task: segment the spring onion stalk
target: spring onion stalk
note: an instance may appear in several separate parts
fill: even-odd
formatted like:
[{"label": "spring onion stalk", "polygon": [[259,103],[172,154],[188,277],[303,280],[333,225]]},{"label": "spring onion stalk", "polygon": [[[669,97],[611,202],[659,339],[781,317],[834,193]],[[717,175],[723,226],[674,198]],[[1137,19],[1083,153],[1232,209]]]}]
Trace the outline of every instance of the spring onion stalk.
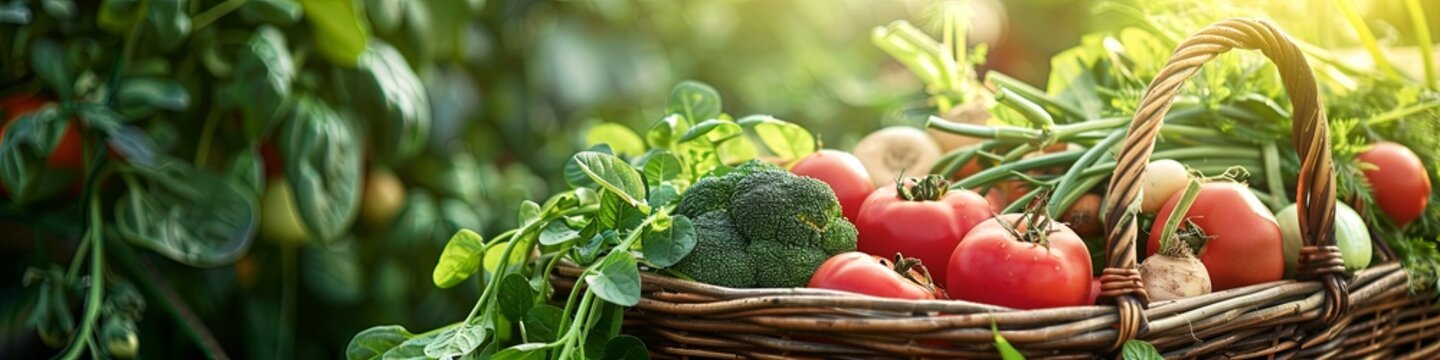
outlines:
[{"label": "spring onion stalk", "polygon": [[1340,10],[1355,31],[1357,36],[1371,56],[1376,66],[1383,73],[1393,78],[1399,77],[1398,73],[1393,67],[1383,52],[1376,37],[1369,28],[1351,0],[1331,0]]},{"label": "spring onion stalk", "polygon": [[1067,116],[1082,119],[1086,118],[1081,110],[1070,104],[1050,98],[1044,91],[1027,84],[1024,82],[995,71],[987,72],[986,80],[998,87],[1011,90],[1031,101],[1036,102],[1044,106],[1058,109]]},{"label": "spring onion stalk", "polygon": [[1425,84],[1427,88],[1435,89],[1436,76],[1434,66],[1434,62],[1432,50],[1432,41],[1430,35],[1430,30],[1425,15],[1425,11],[1420,0],[1406,0],[1407,9],[1410,14],[1412,24],[1413,24],[1422,58],[1425,77]]}]

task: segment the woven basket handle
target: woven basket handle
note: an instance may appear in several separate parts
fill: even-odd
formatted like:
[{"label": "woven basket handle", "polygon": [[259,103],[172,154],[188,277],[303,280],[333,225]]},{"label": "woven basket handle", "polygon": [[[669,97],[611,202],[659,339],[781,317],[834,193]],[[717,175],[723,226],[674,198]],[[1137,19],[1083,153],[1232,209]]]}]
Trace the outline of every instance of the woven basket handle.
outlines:
[{"label": "woven basket handle", "polygon": [[1117,160],[1116,174],[1111,179],[1105,200],[1108,264],[1101,278],[1103,297],[1114,300],[1120,313],[1119,334],[1115,347],[1142,334],[1147,323],[1142,312],[1148,301],[1136,267],[1135,245],[1137,240],[1136,210],[1148,163],[1164,118],[1182,84],[1195,74],[1204,63],[1234,48],[1259,50],[1277,65],[1293,109],[1293,133],[1296,151],[1302,160],[1296,197],[1299,209],[1299,222],[1305,241],[1301,262],[1302,275],[1320,278],[1326,285],[1327,302],[1323,319],[1329,325],[1341,317],[1348,306],[1348,296],[1342,276],[1344,270],[1333,237],[1335,189],[1327,122],[1312,71],[1298,47],[1279,29],[1265,21],[1246,19],[1227,19],[1206,27],[1179,45],[1163,68],[1149,85],[1131,124]]}]

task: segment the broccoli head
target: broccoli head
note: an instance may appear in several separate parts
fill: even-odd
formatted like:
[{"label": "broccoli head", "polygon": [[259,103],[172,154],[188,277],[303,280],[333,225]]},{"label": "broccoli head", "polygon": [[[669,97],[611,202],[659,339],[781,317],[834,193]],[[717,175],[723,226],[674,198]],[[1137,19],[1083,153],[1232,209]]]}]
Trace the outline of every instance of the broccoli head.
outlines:
[{"label": "broccoli head", "polygon": [[741,165],[724,175],[705,178],[695,184],[683,196],[675,212],[693,218],[698,236],[695,249],[672,268],[703,282],[730,287],[803,287],[817,268],[829,257],[844,252],[855,250],[858,231],[841,213],[839,204],[832,190],[824,183],[814,179],[795,175],[767,163],[752,161]]},{"label": "broccoli head", "polygon": [[731,200],[731,217],[742,234],[751,239],[769,239],[789,244],[817,246],[834,218],[842,216],[841,209],[835,195],[828,185],[816,179],[798,176],[785,172],[759,172],[744,178],[736,184]]},{"label": "broccoli head", "polygon": [[747,247],[745,252],[751,256],[754,269],[755,286],[769,288],[803,287],[807,285],[811,277],[821,264],[831,256],[820,249],[815,247],[782,243],[770,241],[754,241]]},{"label": "broccoli head", "polygon": [[671,268],[700,281],[711,284],[730,287],[749,287],[755,285],[755,276],[750,256],[744,252],[749,242],[738,233],[731,222],[727,210],[717,210],[700,215],[692,220],[697,236],[697,242],[692,252]]}]

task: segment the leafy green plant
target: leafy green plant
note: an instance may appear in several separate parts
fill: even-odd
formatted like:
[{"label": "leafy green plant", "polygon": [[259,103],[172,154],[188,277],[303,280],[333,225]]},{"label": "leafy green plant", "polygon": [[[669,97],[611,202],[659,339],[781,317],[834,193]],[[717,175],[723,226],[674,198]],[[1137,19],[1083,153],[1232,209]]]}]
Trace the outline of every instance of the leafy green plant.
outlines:
[{"label": "leafy green plant", "polygon": [[[573,188],[549,197],[543,204],[525,201],[520,208],[518,227],[487,240],[471,230],[461,230],[446,244],[433,273],[436,287],[454,287],[478,272],[482,290],[471,312],[461,321],[417,335],[395,325],[373,327],[354,336],[347,350],[348,359],[367,359],[414,355],[443,359],[467,356],[491,356],[503,358],[649,357],[640,340],[617,334],[624,308],[635,306],[641,299],[640,280],[642,271],[659,271],[676,264],[696,247],[696,230],[689,217],[674,214],[677,198],[695,181],[736,163],[723,161],[717,153],[733,142],[745,141],[752,154],[761,152],[749,139],[753,136],[775,158],[793,160],[814,151],[814,139],[801,127],[769,116],[749,117],[736,122],[722,112],[717,91],[696,81],[678,84],[666,106],[668,115],[651,127],[642,139],[624,127],[600,126],[587,137],[596,142],[592,149],[575,154],[567,166],[567,182]],[[584,268],[560,306],[550,277],[561,262]],[[636,156],[622,157],[611,153],[612,149],[646,149]]]}]

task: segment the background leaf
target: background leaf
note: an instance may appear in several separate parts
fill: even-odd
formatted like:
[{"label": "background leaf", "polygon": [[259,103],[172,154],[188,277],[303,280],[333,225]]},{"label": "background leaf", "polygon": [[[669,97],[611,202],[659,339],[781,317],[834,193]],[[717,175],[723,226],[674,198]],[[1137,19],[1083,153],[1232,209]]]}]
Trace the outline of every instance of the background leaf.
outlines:
[{"label": "background leaf", "polygon": [[431,117],[431,106],[427,90],[406,60],[395,48],[383,42],[375,41],[360,56],[355,69],[339,70],[336,78],[340,84],[340,94],[345,96],[350,109],[369,124],[372,152],[376,162],[381,164],[394,165],[410,159],[423,149],[430,135]]},{"label": "background leaf", "polygon": [[639,156],[645,152],[645,142],[633,131],[629,128],[621,124],[613,123],[603,123],[595,126],[590,129],[586,136],[586,142],[587,146],[593,146],[599,144],[608,144],[615,154],[621,156]]},{"label": "background leaf", "polygon": [[356,65],[359,55],[365,50],[368,39],[367,32],[354,1],[350,0],[301,0],[302,7],[316,39],[315,44],[321,54],[333,63],[345,67],[352,67]]},{"label": "background leaf", "polygon": [[115,220],[119,233],[131,243],[152,250],[178,262],[193,266],[208,267],[231,263],[247,252],[258,226],[259,214],[257,201],[236,178],[228,178],[203,170],[195,169],[185,162],[170,158],[159,158],[153,170],[140,172],[145,184],[131,184],[115,205]]},{"label": "background leaf", "polygon": [[666,104],[667,114],[679,114],[686,117],[692,123],[697,123],[717,117],[721,111],[721,101],[718,91],[709,85],[696,81],[688,80],[680,83],[673,88]]},{"label": "background leaf", "polygon": [[294,189],[295,204],[308,229],[324,242],[333,241],[349,228],[358,213],[363,169],[363,144],[355,135],[354,130],[325,103],[313,97],[305,96],[300,98],[287,121],[288,125],[281,134],[281,150],[284,155],[287,178]]}]

